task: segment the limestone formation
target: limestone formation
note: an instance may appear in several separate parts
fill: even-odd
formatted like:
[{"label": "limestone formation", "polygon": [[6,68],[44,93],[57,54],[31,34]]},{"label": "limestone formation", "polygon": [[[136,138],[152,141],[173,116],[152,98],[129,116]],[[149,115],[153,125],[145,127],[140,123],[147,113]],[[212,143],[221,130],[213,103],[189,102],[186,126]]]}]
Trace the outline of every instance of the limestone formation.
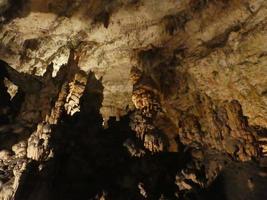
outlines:
[{"label": "limestone formation", "polygon": [[[72,0],[33,0],[0,0],[0,200],[105,199],[139,199],[188,199],[235,199],[266,200],[267,193],[262,187],[266,185],[267,143],[267,0],[261,0]],[[222,193],[218,197],[214,189]]]}]

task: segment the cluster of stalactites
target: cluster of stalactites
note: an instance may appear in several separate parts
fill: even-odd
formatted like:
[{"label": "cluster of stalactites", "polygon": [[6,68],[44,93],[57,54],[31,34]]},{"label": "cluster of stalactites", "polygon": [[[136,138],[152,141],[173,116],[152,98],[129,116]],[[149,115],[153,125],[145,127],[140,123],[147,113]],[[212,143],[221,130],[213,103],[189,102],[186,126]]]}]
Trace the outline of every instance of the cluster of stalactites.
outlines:
[{"label": "cluster of stalactites", "polygon": [[80,99],[84,92],[86,86],[87,80],[86,76],[81,73],[77,72],[79,73],[75,74],[73,81],[72,80],[69,84],[69,91],[68,95],[66,99],[66,102],[64,106],[66,111],[67,111],[67,114],[71,115],[71,116],[80,111]]},{"label": "cluster of stalactites", "polygon": [[163,137],[159,133],[154,123],[155,118],[160,110],[161,108],[158,95],[153,92],[153,90],[149,90],[149,87],[143,87],[142,83],[142,79],[146,79],[142,75],[141,71],[134,67],[131,72],[131,79],[134,85],[133,87],[132,100],[135,106],[136,110],[131,119],[131,127],[133,131],[135,131],[137,137],[142,140],[146,149],[153,153],[161,152],[165,149],[165,145]]},{"label": "cluster of stalactites", "polygon": [[247,161],[258,156],[259,148],[255,132],[248,124],[246,119],[243,115],[241,105],[236,101],[226,102],[220,106],[215,107],[208,97],[204,95],[205,96],[201,96],[196,107],[196,114],[184,113],[180,120],[179,136],[182,143],[191,147],[196,148],[214,149],[232,156],[232,158],[242,161]]},{"label": "cluster of stalactites", "polygon": [[[15,118],[18,126],[7,125],[1,128],[0,132],[8,130],[20,137],[20,141],[12,141],[12,149],[4,150],[0,151],[0,171],[2,174],[2,166],[4,168],[3,173],[5,173],[3,180],[0,176],[0,199],[12,199],[16,191],[19,184],[21,175],[28,165],[31,160],[40,161],[45,161],[53,156],[53,152],[49,144],[52,132],[51,125],[57,124],[65,107],[68,114],[73,114],[79,110],[79,101],[84,91],[85,86],[87,82],[86,74],[81,74],[78,65],[78,60],[79,58],[74,51],[71,51],[68,63],[62,66],[54,79],[52,76],[53,64],[49,65],[45,73],[42,77],[21,73],[15,70],[6,63],[1,61],[1,65],[7,73],[2,77],[1,75],[0,87],[5,87],[1,84],[2,78],[7,78],[19,88],[25,95],[20,111]],[[35,129],[27,140],[27,138],[31,129]],[[0,116],[2,112],[0,107]],[[6,113],[5,109],[2,110]]]}]

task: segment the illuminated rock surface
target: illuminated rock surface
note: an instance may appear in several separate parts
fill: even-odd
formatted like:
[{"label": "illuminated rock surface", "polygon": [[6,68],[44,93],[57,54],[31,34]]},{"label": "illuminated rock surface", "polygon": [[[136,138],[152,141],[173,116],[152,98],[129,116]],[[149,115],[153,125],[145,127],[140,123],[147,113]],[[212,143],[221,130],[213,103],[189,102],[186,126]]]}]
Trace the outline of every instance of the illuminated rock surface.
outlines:
[{"label": "illuminated rock surface", "polygon": [[146,199],[219,199],[234,200],[246,198],[250,200],[267,199],[267,193],[263,187],[267,182],[267,60],[267,1],[262,0],[76,0],[0,0],[0,200],[46,200],[131,199],[135,200]]}]

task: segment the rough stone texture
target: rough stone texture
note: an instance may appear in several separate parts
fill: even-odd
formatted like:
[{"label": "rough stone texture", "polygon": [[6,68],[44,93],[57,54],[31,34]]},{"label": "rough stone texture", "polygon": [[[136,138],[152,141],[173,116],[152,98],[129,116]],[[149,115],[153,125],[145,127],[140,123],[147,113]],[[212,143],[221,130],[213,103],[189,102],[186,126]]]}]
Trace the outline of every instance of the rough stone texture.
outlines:
[{"label": "rough stone texture", "polygon": [[[173,50],[181,48],[189,61],[183,61],[183,68],[187,69],[192,77],[197,90],[204,90],[211,98],[222,100],[237,99],[242,102],[244,112],[249,118],[251,124],[256,125],[266,126],[266,97],[265,93],[266,87],[266,73],[264,52],[266,47],[264,42],[266,38],[264,29],[266,20],[264,1],[216,1],[207,3],[195,1],[168,1],[160,2],[148,0],[144,1],[112,1],[108,3],[104,1],[89,1],[85,3],[78,1],[69,4],[59,0],[57,1],[38,1],[28,2],[23,8],[28,15],[15,19],[3,26],[1,33],[1,57],[17,70],[42,75],[49,62],[54,62],[57,69],[61,64],[67,62],[68,54],[67,49],[71,46],[78,48],[83,54],[80,60],[79,65],[84,72],[94,71],[97,77],[102,79],[104,87],[104,98],[102,111],[106,118],[110,116],[119,116],[125,113],[125,108],[129,105],[132,87],[129,81],[129,73],[133,64],[131,60],[133,51],[151,46],[169,48]],[[109,17],[107,28],[101,18],[102,12],[106,12]],[[251,96],[251,99],[260,99],[256,105],[246,96]],[[227,46],[223,49],[217,48],[223,45]],[[205,53],[210,55],[204,57]]]},{"label": "rough stone texture", "polygon": [[[0,4],[0,135],[0,199],[7,200],[14,198],[26,200],[37,199],[53,199],[52,190],[47,189],[48,183],[57,170],[63,168],[71,174],[76,173],[75,162],[80,163],[86,176],[90,177],[92,187],[88,195],[82,193],[83,184],[77,186],[81,198],[92,199],[124,199],[129,192],[131,199],[193,199],[192,195],[201,195],[201,191],[210,188],[220,174],[233,177],[231,166],[239,166],[249,174],[255,174],[254,170],[260,170],[255,162],[266,167],[267,141],[267,1],[263,0],[110,0],[33,0],[20,0],[16,1],[2,0]],[[262,181],[254,183],[249,177],[247,186],[253,195],[257,193],[256,187]],[[115,132],[113,116],[122,127],[114,137],[107,136],[106,132]],[[55,178],[56,189],[62,190],[57,181],[66,178],[62,175]],[[162,177],[164,183],[170,186],[169,190],[163,187],[160,182]],[[128,175],[123,166],[128,166],[131,170]],[[110,178],[105,185],[102,181],[106,177]],[[29,185],[31,181],[39,184],[35,186]],[[110,175],[110,170],[115,170],[115,175]],[[245,161],[249,162],[248,166],[241,163]],[[65,199],[64,194],[57,199]],[[158,164],[149,163],[151,159]],[[99,178],[100,182],[91,181]],[[108,186],[114,182],[115,187]],[[60,164],[62,160],[68,164]],[[175,159],[169,156],[175,154]],[[103,168],[103,173],[97,171]],[[83,175],[77,175],[83,180]]]}]

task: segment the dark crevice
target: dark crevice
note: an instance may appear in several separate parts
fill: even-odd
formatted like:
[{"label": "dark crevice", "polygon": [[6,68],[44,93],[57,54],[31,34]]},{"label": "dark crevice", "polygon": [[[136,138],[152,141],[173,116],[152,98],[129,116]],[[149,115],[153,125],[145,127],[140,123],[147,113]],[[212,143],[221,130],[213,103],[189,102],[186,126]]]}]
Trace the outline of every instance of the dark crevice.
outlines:
[{"label": "dark crevice", "polygon": [[29,14],[29,9],[27,9],[27,8],[29,1],[30,0],[9,0],[7,4],[7,9],[0,13],[0,16],[4,18],[4,20],[0,22],[5,24],[9,22],[13,19],[17,17],[21,17],[26,16]]}]

